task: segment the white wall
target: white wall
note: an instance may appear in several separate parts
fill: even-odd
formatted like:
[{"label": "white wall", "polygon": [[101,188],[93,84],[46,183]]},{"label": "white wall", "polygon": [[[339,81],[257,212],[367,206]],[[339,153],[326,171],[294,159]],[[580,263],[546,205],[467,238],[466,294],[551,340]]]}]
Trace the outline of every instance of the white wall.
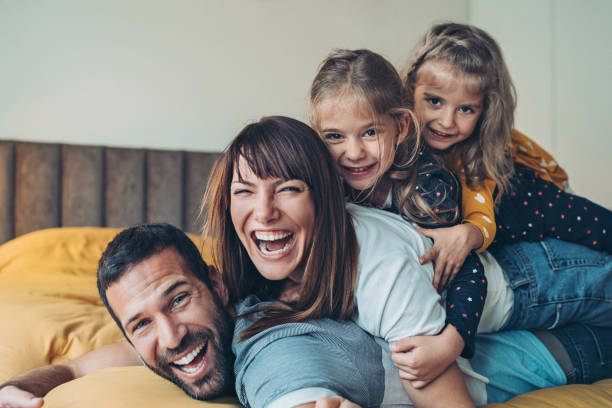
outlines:
[{"label": "white wall", "polygon": [[412,45],[432,22],[443,19],[467,21],[467,1],[443,0],[386,0],[378,2],[366,0],[184,0],[172,1],[150,0],[104,0],[92,1],[70,0],[0,0],[0,138],[7,139],[220,151],[245,124],[264,115],[283,114],[306,120],[307,92],[318,65],[331,49],[367,47],[382,53],[397,65],[403,63]]},{"label": "white wall", "polygon": [[516,126],[550,151],[570,175],[570,185],[576,192],[610,208],[612,203],[612,139],[610,120],[612,116],[612,2],[608,0],[591,0],[579,2],[571,0],[469,0],[469,21],[491,33],[502,47],[519,95]]}]

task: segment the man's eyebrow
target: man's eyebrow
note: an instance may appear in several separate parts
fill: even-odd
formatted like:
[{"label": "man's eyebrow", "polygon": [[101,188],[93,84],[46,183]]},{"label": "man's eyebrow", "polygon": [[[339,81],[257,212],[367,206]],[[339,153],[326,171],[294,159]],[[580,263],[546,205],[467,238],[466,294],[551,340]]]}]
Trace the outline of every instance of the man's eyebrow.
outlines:
[{"label": "man's eyebrow", "polygon": [[[184,285],[188,285],[188,282],[185,280],[180,280],[175,282],[171,285],[163,292],[163,296],[165,297],[169,295],[171,293],[177,288]],[[125,322],[124,327],[127,331],[127,328],[130,324],[131,323],[136,320],[139,319],[142,314],[143,313],[137,313],[131,317]]]}]

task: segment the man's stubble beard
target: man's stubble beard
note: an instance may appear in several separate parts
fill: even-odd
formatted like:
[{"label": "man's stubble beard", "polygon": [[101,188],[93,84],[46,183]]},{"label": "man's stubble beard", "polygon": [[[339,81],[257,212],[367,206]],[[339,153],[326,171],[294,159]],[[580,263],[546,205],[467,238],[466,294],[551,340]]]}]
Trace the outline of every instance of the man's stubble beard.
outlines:
[{"label": "man's stubble beard", "polygon": [[[234,386],[233,369],[234,358],[231,348],[233,332],[233,321],[217,296],[213,295],[216,307],[213,322],[216,328],[216,336],[214,331],[208,328],[194,333],[190,332],[184,337],[179,346],[172,352],[168,351],[164,356],[158,356],[156,361],[157,367],[153,367],[146,363],[147,367],[160,376],[172,382],[181,388],[186,394],[195,399],[202,400],[208,400],[225,394]],[[208,340],[209,356],[214,357],[213,361],[208,361],[208,372],[193,383],[186,383],[182,378],[178,377],[170,366],[169,360],[195,344],[199,344],[205,340]]]}]

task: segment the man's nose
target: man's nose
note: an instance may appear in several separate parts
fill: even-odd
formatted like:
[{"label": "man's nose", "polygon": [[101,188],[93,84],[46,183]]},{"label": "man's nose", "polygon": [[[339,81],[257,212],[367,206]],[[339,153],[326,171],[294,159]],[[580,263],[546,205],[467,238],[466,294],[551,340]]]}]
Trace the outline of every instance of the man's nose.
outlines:
[{"label": "man's nose", "polygon": [[175,349],[180,345],[182,340],[187,333],[186,327],[182,324],[174,322],[173,320],[167,317],[163,317],[157,321],[158,329],[158,339],[160,346],[164,349]]}]

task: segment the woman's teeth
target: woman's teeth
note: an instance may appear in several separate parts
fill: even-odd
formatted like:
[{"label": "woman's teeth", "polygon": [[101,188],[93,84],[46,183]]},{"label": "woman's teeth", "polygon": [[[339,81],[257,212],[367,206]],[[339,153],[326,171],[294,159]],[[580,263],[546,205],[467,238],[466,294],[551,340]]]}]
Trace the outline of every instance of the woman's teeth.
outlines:
[{"label": "woman's teeth", "polygon": [[293,234],[290,232],[266,232],[258,231],[254,233],[260,251],[266,255],[277,255],[282,253],[289,249],[293,241]]}]

